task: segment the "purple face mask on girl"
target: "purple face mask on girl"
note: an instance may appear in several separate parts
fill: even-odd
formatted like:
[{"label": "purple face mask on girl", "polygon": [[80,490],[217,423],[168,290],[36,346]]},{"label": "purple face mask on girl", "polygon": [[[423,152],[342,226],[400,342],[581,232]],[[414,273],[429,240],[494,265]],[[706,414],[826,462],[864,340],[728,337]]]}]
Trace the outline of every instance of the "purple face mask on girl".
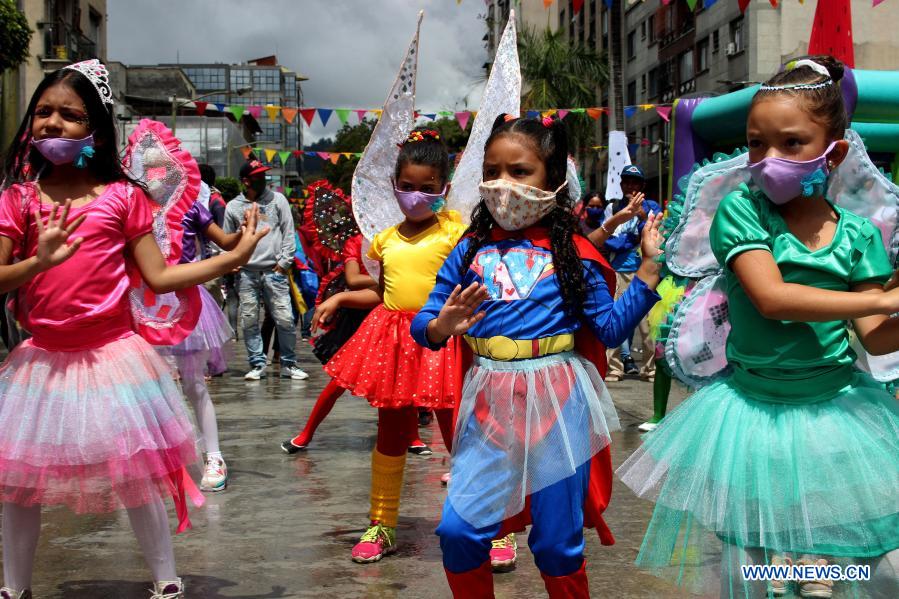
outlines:
[{"label": "purple face mask on girl", "polygon": [[59,165],[73,163],[80,168],[84,168],[82,156],[92,157],[94,139],[92,134],[82,139],[74,139],[58,137],[32,140],[33,145],[41,155],[54,165]]},{"label": "purple face mask on girl", "polygon": [[823,195],[829,170],[827,163],[827,155],[835,148],[836,142],[832,142],[821,156],[808,161],[795,161],[782,158],[770,157],[759,161],[748,166],[752,179],[756,184],[774,204],[782,205],[798,197],[814,197],[818,195]]},{"label": "purple face mask on girl", "polygon": [[446,186],[439,194],[430,194],[419,191],[401,191],[394,188],[394,193],[401,210],[407,218],[414,220],[421,220],[440,210],[445,204],[444,195],[446,191]]}]

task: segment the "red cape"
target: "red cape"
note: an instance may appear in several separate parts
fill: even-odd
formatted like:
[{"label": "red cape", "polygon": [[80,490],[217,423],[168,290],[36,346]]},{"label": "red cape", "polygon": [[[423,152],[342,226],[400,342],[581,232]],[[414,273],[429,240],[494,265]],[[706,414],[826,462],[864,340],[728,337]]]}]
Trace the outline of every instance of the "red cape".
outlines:
[{"label": "red cape", "polygon": [[[595,528],[603,545],[613,545],[615,540],[602,515],[611,498],[613,475],[610,447],[608,446],[592,457],[588,493],[584,506],[584,525],[588,528]],[[606,349],[587,327],[582,327],[575,335],[575,349],[582,356],[594,364],[602,377],[606,377],[607,369]],[[599,266],[610,292],[614,296],[616,285],[616,274],[606,260],[589,240],[579,235],[574,235],[575,248],[581,260],[590,260]],[[522,512],[504,521],[499,535],[522,531],[531,523],[530,500],[528,497]],[[456,413],[461,401],[461,385],[465,374],[472,364],[472,352],[466,343],[460,343],[456,345],[458,354],[456,362],[461,367],[461,376],[456,377],[458,384],[456,391]],[[551,249],[548,231],[540,227],[532,227],[523,231],[523,237],[531,240],[536,246],[549,250]],[[496,239],[510,238],[513,234],[495,228],[492,235]]]}]

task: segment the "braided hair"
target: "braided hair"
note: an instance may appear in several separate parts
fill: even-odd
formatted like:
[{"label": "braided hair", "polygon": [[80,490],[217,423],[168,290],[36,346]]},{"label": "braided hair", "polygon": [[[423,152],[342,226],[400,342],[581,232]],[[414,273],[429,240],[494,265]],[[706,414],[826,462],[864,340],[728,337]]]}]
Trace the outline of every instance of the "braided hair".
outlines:
[{"label": "braided hair", "polygon": [[[583,266],[574,245],[573,236],[577,222],[572,212],[569,194],[560,192],[556,196],[557,205],[537,224],[549,230],[550,244],[555,270],[567,314],[578,317],[586,295]],[[559,119],[512,119],[503,114],[495,120],[492,131],[485,144],[485,151],[493,142],[502,137],[513,137],[532,148],[544,162],[546,173],[546,188],[552,190],[557,189],[566,181],[568,144],[566,128]],[[491,230],[498,226],[482,198],[472,212],[471,223],[466,234],[471,240],[463,259],[460,274],[464,277],[479,249],[490,240]]]}]

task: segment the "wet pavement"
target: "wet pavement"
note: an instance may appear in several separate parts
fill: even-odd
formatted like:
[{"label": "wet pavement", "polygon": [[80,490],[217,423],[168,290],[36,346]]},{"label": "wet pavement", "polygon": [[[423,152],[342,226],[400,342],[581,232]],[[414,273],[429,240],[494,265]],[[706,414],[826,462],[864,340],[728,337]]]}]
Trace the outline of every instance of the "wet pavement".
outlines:
[{"label": "wet pavement", "polygon": [[[212,381],[210,388],[218,412],[222,449],[232,477],[227,492],[207,496],[207,506],[192,513],[194,529],[174,538],[179,573],[185,578],[188,598],[279,598],[283,597],[438,598],[451,597],[444,576],[437,536],[433,535],[445,494],[439,478],[449,467],[436,422],[421,433],[435,451],[431,457],[409,456],[398,530],[399,552],[373,565],[352,564],[349,552],[367,524],[370,452],[375,441],[376,413],[364,400],[343,396],[307,451],[291,457],[279,450],[279,442],[292,436],[304,421],[327,378],[305,344],[300,353],[300,366],[312,376],[304,382],[276,378],[277,368],[271,366],[267,380],[244,382],[241,342],[229,373]],[[124,513],[98,516],[77,516],[62,508],[45,510],[34,578],[34,598],[146,598],[149,577]],[[593,531],[587,531],[588,572],[593,597],[680,597],[676,588],[636,569],[633,564],[652,506],[634,496],[617,481],[607,519],[618,541],[613,547],[602,547]],[[652,385],[635,379],[609,384],[624,430],[613,434],[613,459],[617,467],[639,443],[638,425],[651,414]],[[514,572],[495,575],[496,597],[518,599],[545,596],[541,579],[527,547],[526,535],[519,535],[519,565]],[[683,390],[673,390],[672,406],[684,396]]]}]

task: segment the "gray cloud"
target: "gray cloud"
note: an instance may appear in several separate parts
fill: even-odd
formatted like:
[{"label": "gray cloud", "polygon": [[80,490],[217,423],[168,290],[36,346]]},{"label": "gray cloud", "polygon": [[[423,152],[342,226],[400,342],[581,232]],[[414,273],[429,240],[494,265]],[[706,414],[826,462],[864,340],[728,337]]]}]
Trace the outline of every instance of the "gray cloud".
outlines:
[{"label": "gray cloud", "polygon": [[[180,57],[181,63],[236,63],[276,53],[280,63],[310,78],[303,85],[305,105],[329,108],[380,108],[414,31],[417,11],[424,8],[417,88],[417,106],[423,112],[450,109],[477,108],[483,86],[482,67],[487,55],[482,41],[486,28],[479,15],[486,10],[482,0],[464,0],[460,5],[454,0],[267,0],[261,3],[244,0],[193,1],[161,0],[147,1],[109,0],[108,58],[130,64],[174,63]],[[306,140],[332,135],[340,126],[334,115],[325,128],[316,120]]]}]

